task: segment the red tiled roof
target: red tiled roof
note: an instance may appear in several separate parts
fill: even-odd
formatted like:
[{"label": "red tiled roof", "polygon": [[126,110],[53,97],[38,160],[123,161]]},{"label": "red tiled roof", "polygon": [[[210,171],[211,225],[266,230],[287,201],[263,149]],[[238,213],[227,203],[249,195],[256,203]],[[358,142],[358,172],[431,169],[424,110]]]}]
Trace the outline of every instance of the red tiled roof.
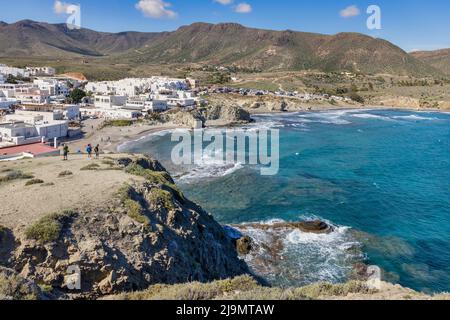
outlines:
[{"label": "red tiled roof", "polygon": [[35,143],[33,144],[32,144],[17,146],[2,148],[0,148],[0,156],[5,155],[13,155],[23,153],[28,153],[32,154],[36,156],[54,152],[57,150],[59,150],[41,143]]}]

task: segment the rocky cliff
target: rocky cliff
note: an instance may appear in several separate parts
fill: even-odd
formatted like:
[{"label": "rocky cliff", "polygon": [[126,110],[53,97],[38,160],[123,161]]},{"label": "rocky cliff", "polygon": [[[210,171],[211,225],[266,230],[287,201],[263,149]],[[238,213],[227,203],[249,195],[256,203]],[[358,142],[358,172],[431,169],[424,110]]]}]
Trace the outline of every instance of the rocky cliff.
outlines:
[{"label": "rocky cliff", "polygon": [[[16,175],[17,179],[2,179],[0,183],[0,198],[5,207],[0,214],[1,236],[0,264],[2,268],[3,279],[24,279],[40,286],[45,293],[38,293],[33,285],[23,294],[24,298],[34,295],[55,298],[96,298],[110,294],[146,289],[150,285],[160,283],[173,284],[194,281],[206,282],[250,273],[246,264],[239,259],[233,241],[213,218],[199,206],[185,198],[163,167],[155,160],[141,156],[115,156],[96,162],[76,157],[64,162],[57,158],[34,160],[19,167],[29,172],[26,178]],[[19,172],[13,163],[0,168],[3,176],[13,176],[11,172]],[[55,193],[59,193],[59,208],[54,207],[50,204],[41,206],[33,201],[50,202]],[[26,206],[9,202],[17,199],[7,195],[12,193],[30,201]],[[4,280],[4,286],[9,288],[9,296],[14,298],[18,296]],[[81,288],[72,290],[72,285],[76,284],[80,279]]]}]

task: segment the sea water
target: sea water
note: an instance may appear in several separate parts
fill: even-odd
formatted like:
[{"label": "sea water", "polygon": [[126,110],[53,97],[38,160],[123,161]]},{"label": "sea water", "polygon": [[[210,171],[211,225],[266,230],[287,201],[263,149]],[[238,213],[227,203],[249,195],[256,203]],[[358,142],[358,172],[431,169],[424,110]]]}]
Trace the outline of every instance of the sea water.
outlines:
[{"label": "sea water", "polygon": [[[280,234],[282,251],[274,269],[270,267],[272,261],[268,257],[267,270],[261,274],[276,285],[301,285],[319,281],[341,282],[347,280],[355,263],[359,261],[382,268],[385,279],[418,290],[429,292],[450,291],[450,114],[442,113],[386,110],[342,110],[311,113],[298,113],[256,116],[257,122],[247,127],[250,131],[261,127],[280,129],[280,171],[276,176],[262,176],[257,167],[231,163],[224,164],[206,159],[200,164],[181,167],[172,165],[170,158],[171,151],[175,143],[170,141],[170,132],[162,132],[122,146],[123,151],[150,153],[162,162],[176,178],[177,182],[189,198],[199,203],[223,224],[270,223],[274,221],[294,221],[319,218],[327,221],[335,226],[336,231],[328,235],[313,235],[294,230]],[[263,242],[274,235],[261,230],[249,230],[257,241]],[[259,257],[250,256],[247,260],[250,266],[263,263],[263,251]]]}]

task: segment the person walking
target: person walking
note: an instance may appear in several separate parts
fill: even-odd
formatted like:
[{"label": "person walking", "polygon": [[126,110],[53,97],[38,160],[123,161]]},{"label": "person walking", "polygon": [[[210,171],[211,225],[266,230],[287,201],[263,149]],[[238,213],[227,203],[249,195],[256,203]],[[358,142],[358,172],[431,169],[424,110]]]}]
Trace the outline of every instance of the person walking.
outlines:
[{"label": "person walking", "polygon": [[91,159],[92,157],[92,145],[90,144],[89,143],[86,149],[87,155],[88,153],[88,158]]},{"label": "person walking", "polygon": [[63,161],[67,161],[68,159],[69,149],[68,145],[64,144],[63,147]]},{"label": "person walking", "polygon": [[99,147],[100,147],[98,143],[94,149],[94,151],[96,159],[99,159],[99,155],[100,151]]}]

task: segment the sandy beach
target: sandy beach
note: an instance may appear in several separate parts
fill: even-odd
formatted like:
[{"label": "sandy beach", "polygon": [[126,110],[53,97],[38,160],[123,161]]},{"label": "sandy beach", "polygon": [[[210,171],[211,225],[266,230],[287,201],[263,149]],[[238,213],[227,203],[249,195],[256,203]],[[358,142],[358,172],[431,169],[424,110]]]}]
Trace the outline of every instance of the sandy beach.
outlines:
[{"label": "sandy beach", "polygon": [[118,153],[117,147],[126,142],[138,139],[142,137],[160,131],[180,128],[172,124],[162,125],[137,124],[127,127],[106,127],[102,128],[95,126],[92,121],[86,123],[83,129],[84,133],[83,137],[79,139],[67,142],[71,153],[85,152],[86,145],[90,144],[94,146],[99,145],[102,153]]}]

